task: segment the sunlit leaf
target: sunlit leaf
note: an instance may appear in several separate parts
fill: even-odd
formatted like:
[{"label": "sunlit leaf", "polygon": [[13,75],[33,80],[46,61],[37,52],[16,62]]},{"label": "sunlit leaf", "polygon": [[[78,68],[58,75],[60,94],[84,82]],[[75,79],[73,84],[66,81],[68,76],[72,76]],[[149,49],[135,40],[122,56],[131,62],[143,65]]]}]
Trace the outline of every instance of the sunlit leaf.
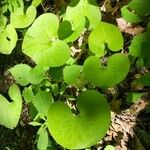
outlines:
[{"label": "sunlit leaf", "polygon": [[[65,19],[66,20],[72,21],[72,22],[74,26],[74,27],[79,26],[76,24],[81,24],[81,22],[85,20],[83,20],[84,18],[82,17],[86,17],[88,19],[87,21],[89,22],[89,26],[91,26],[88,28],[92,29],[96,27],[99,23],[101,19],[101,14],[98,6],[95,0],[72,0],[68,7],[67,7]],[[94,13],[94,18],[93,16]]]},{"label": "sunlit leaf", "polygon": [[20,116],[22,108],[22,100],[20,91],[17,85],[12,85],[11,87],[10,85],[9,93],[8,91],[10,97],[12,101],[13,102],[9,102],[4,96],[0,95],[0,124],[6,126],[8,128],[12,129],[17,126]]},{"label": "sunlit leaf", "polygon": [[67,44],[64,42],[56,38],[58,37],[57,32],[59,24],[59,21],[56,15],[49,13],[47,13],[40,16],[36,19],[32,25],[28,30],[25,35],[23,43],[23,52],[27,55],[31,57],[36,63],[42,65],[40,66],[44,66],[57,67],[62,65],[65,63],[66,63],[70,56],[70,50]]},{"label": "sunlit leaf", "polygon": [[12,8],[10,19],[10,21],[11,25],[15,28],[25,28],[27,27],[35,20],[36,16],[36,8],[33,6],[29,6],[26,11],[27,12],[24,12],[25,10],[23,2],[21,0],[18,2],[14,3],[12,2],[13,7]]},{"label": "sunlit leaf", "polygon": [[67,82],[69,84],[75,84],[80,75],[81,69],[82,67],[77,65],[74,65],[70,66],[66,66],[63,71],[63,74],[65,82]]},{"label": "sunlit leaf", "polygon": [[11,25],[7,25],[5,29],[2,31],[0,31],[0,52],[4,54],[10,54],[15,47],[16,46],[17,38],[17,34],[15,30]]},{"label": "sunlit leaf", "polygon": [[51,94],[45,91],[39,91],[35,96],[33,102],[33,104],[40,114],[47,116],[49,108],[52,103],[53,100],[51,95],[49,95]]},{"label": "sunlit leaf", "polygon": [[48,142],[48,134],[46,129],[45,128],[42,128],[42,130],[41,128],[39,132],[38,130],[38,135],[39,135],[37,143],[37,146],[38,150],[47,150]]},{"label": "sunlit leaf", "polygon": [[89,45],[90,51],[97,55],[98,56],[103,56],[105,52],[107,50],[107,46],[111,51],[118,51],[123,48],[123,39],[122,35],[120,31],[116,26],[103,22],[101,22],[92,32],[89,37]]},{"label": "sunlit leaf", "polygon": [[70,149],[81,149],[89,147],[95,144],[103,138],[107,131],[109,126],[110,120],[110,110],[106,100],[103,95],[93,90],[89,90],[84,92],[80,94],[77,100],[77,106],[79,113],[75,115],[71,111],[71,110],[65,103],[61,102],[56,102],[50,106],[47,123],[48,123],[48,127],[52,136],[53,136],[57,143],[58,143],[64,147]]},{"label": "sunlit leaf", "polygon": [[24,86],[28,84],[29,84],[29,82],[28,78],[29,72],[31,69],[31,67],[25,64],[19,64],[13,67],[14,68],[9,69],[10,73],[12,74],[16,81],[18,83]]}]

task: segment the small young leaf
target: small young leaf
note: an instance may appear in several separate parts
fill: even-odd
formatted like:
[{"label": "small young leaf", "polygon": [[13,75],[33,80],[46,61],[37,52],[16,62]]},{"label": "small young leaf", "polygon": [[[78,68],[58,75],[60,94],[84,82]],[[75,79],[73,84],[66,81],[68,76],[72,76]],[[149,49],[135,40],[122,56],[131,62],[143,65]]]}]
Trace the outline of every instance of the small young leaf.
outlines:
[{"label": "small young leaf", "polygon": [[71,66],[66,66],[63,71],[63,74],[64,80],[66,83],[75,85],[80,75],[80,74],[82,67],[77,65],[73,65]]},{"label": "small young leaf", "polygon": [[13,67],[14,68],[9,69],[10,73],[12,74],[16,81],[18,83],[23,86],[27,85],[28,83],[29,85],[29,81],[28,78],[29,72],[31,69],[31,67],[25,64],[19,64]]},{"label": "small young leaf", "polygon": [[115,147],[111,145],[107,145],[104,150],[115,150]]},{"label": "small young leaf", "polygon": [[37,142],[37,146],[38,150],[47,150],[48,142],[48,134],[45,128],[43,128],[39,131],[41,132],[38,132],[39,137]]},{"label": "small young leaf", "polygon": [[51,105],[53,100],[51,95],[49,95],[51,94],[45,91],[39,91],[35,96],[33,102],[32,100],[33,104],[40,114],[47,116],[48,115],[48,111],[50,106]]},{"label": "small young leaf", "polygon": [[40,2],[41,4],[43,0],[33,0],[31,5],[35,7],[38,7],[36,6],[40,5]]},{"label": "small young leaf", "polygon": [[12,85],[11,87],[10,85],[9,91],[10,92],[8,92],[11,99],[12,100],[14,101],[10,102],[5,98],[5,97],[0,94],[0,124],[6,126],[8,128],[12,129],[17,126],[20,116],[22,108],[22,100],[20,91],[17,85]]},{"label": "small young leaf", "polygon": [[30,70],[28,75],[28,79],[31,84],[39,84],[44,78],[44,73],[47,72],[45,71],[49,69],[47,68],[46,68],[36,65],[38,66],[36,66]]},{"label": "small young leaf", "polygon": [[110,50],[115,52],[118,51],[123,48],[123,39],[122,35],[120,31],[116,26],[103,22],[101,22],[92,32],[89,37],[89,45],[90,51],[94,53],[98,56],[103,56],[106,49],[106,47],[107,45]]},{"label": "small young leaf", "polygon": [[70,109],[65,103],[61,102],[56,102],[51,105],[49,110],[47,124],[48,122],[48,127],[51,134],[58,143],[64,147],[70,149],[81,149],[89,147],[95,144],[103,138],[107,131],[109,127],[110,121],[110,109],[108,104],[106,100],[103,95],[102,95],[96,91],[92,90],[88,90],[79,95],[78,99],[77,100],[77,106],[79,113],[80,114],[73,114]]},{"label": "small young leaf", "polygon": [[150,73],[148,73],[144,75],[140,78],[133,81],[134,83],[141,84],[144,86],[150,86]]},{"label": "small young leaf", "polygon": [[26,102],[27,103],[32,102],[34,99],[34,95],[32,90],[32,86],[28,86],[30,87],[26,87],[23,91],[22,95],[24,99]]},{"label": "small young leaf", "polygon": [[95,57],[96,56],[91,56],[86,59],[83,66],[83,72],[85,76],[86,79],[91,82],[98,86],[110,87],[115,85],[121,82],[126,76],[129,71],[130,65],[128,58],[128,57],[123,54],[117,53],[119,54],[115,54],[110,57],[107,62],[107,66],[103,66],[100,62],[99,58]]},{"label": "small young leaf", "polygon": [[144,93],[138,93],[132,92],[134,93],[128,93],[127,98],[126,96],[126,101],[130,103],[133,103],[138,101],[143,94]]},{"label": "small young leaf", "polygon": [[5,29],[1,31],[0,32],[0,52],[4,54],[10,54],[16,45],[17,39],[17,34],[15,30],[11,25],[7,25]]},{"label": "small young leaf", "polygon": [[28,30],[25,35],[23,43],[23,52],[27,55],[31,57],[36,63],[42,66],[57,67],[62,65],[66,63],[70,56],[70,49],[66,43],[57,39],[58,35],[57,36],[57,32],[59,25],[59,21],[56,15],[49,13],[47,13],[40,16],[36,19],[32,25]]}]

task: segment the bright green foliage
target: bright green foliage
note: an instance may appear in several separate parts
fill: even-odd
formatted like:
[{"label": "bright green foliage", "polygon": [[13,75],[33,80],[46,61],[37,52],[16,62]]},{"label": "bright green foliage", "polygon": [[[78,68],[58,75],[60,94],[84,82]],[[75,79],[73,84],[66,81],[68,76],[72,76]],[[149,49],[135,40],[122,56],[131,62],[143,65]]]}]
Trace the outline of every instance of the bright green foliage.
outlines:
[{"label": "bright green foliage", "polygon": [[[66,13],[65,20],[71,21],[73,26],[74,27],[78,26],[83,21],[85,21],[82,19],[86,17],[88,20],[87,20],[89,23],[89,28],[92,29],[96,27],[99,23],[101,19],[101,14],[98,6],[96,2],[94,1],[96,0],[72,0],[68,7],[67,6]],[[94,13],[94,18],[93,16]]]},{"label": "bright green foliage", "polygon": [[23,12],[25,11],[24,5],[22,0],[13,0],[15,1],[11,1],[10,3],[12,6],[10,19],[11,25],[15,28],[23,28],[27,27],[35,20],[36,16],[36,8],[33,6],[29,6],[26,11],[27,12]]},{"label": "bright green foliage", "polygon": [[38,150],[47,150],[48,142],[48,134],[46,129],[44,128],[40,128],[40,130],[38,132],[39,138],[38,136],[37,146]]},{"label": "bright green foliage", "polygon": [[3,15],[0,13],[0,32],[4,30],[7,22],[7,18]]},{"label": "bright green foliage", "polygon": [[56,15],[50,13],[46,13],[38,17],[32,25],[28,30],[25,35],[23,43],[23,52],[27,55],[31,57],[36,63],[42,65],[42,66],[46,66],[55,67],[63,65],[69,59],[70,55],[70,50],[68,46],[65,42],[61,41],[58,39],[56,38],[58,37],[57,32],[59,25],[59,21]]},{"label": "bright green foliage", "polygon": [[96,56],[91,56],[86,59],[83,66],[83,73],[85,74],[85,78],[90,82],[98,86],[104,86],[108,87],[113,86],[121,82],[126,76],[129,71],[130,65],[128,58],[128,57],[123,54],[118,53],[113,55],[109,58],[108,57],[107,65],[105,66],[101,64],[99,58],[95,57]]},{"label": "bright green foliage", "polygon": [[19,64],[13,67],[14,68],[9,69],[10,73],[12,74],[16,81],[18,83],[23,86],[24,86],[30,83],[34,84],[38,84],[44,79],[44,75],[46,71],[49,68],[46,68],[39,66],[38,65],[33,68],[32,68],[26,64]]},{"label": "bright green foliage", "polygon": [[84,74],[82,72],[82,66],[77,65],[74,65],[70,66],[66,66],[63,71],[63,77],[64,81],[68,84],[73,85],[80,89],[81,88],[83,88],[85,86],[86,82],[85,77],[84,79]]},{"label": "bright green foliage", "polygon": [[17,85],[12,85],[11,87],[10,85],[9,93],[10,99],[11,97],[12,102],[9,102],[4,96],[0,95],[0,124],[6,126],[8,128],[12,129],[17,126],[20,116],[22,108],[22,100],[20,91]]},{"label": "bright green foliage", "polygon": [[139,93],[132,92],[128,93],[128,94],[126,98],[126,101],[130,103],[133,103],[138,101],[143,94],[144,93]]},{"label": "bright green foliage", "polygon": [[[98,6],[95,0],[72,0],[66,10],[66,13],[63,21],[61,24],[59,31],[59,35],[62,40],[63,38],[65,42],[71,42],[77,39],[81,34],[84,30],[85,27],[89,27],[91,29],[95,28],[99,23],[101,19],[101,14]],[[94,18],[93,16],[94,13]],[[64,31],[66,32],[63,32]]]},{"label": "bright green foliage", "polygon": [[139,22],[144,21],[146,15],[150,14],[149,7],[150,9],[150,1],[148,0],[132,0],[128,5],[124,6],[121,10],[123,18],[127,21],[133,23],[137,23]]},{"label": "bright green foliage", "polygon": [[28,86],[30,87],[27,87],[23,90],[22,95],[24,99],[26,102],[27,103],[32,102],[34,99],[34,95],[32,90],[32,86]]},{"label": "bright green foliage", "polygon": [[150,86],[150,73],[148,73],[144,75],[138,79],[134,80],[133,82],[137,84],[139,84],[145,86]]},{"label": "bright green foliage", "polygon": [[98,56],[103,56],[105,52],[107,49],[108,48],[112,51],[118,51],[123,48],[123,39],[122,35],[120,31],[116,26],[103,22],[101,22],[92,32],[89,37],[89,45],[90,51],[97,55]]},{"label": "bright green foliage", "polygon": [[63,73],[64,81],[69,84],[77,86],[80,86],[78,85],[79,83],[80,81],[81,83],[81,77],[82,75],[81,74],[82,66],[74,65],[70,66],[67,66],[64,68]]},{"label": "bright green foliage", "polygon": [[48,115],[48,111],[50,106],[51,105],[53,100],[52,97],[48,92],[44,91],[38,91],[38,92],[35,96],[33,100],[33,104],[38,111],[39,114],[46,116]]},{"label": "bright green foliage", "polygon": [[45,72],[49,69],[45,67],[46,68],[36,65],[38,66],[36,66],[30,70],[28,75],[28,79],[31,84],[39,84],[44,78]]},{"label": "bright green foliage", "polygon": [[33,0],[31,5],[36,7],[41,3],[42,3],[43,0]]},{"label": "bright green foliage", "polygon": [[79,112],[77,115],[73,114],[68,106],[62,102],[56,102],[50,106],[47,123],[48,123],[48,127],[52,135],[57,142],[64,147],[70,149],[80,149],[90,147],[90,146],[95,144],[103,138],[107,131],[110,123],[110,110],[106,100],[103,95],[102,95],[96,91],[92,90],[88,90],[79,95],[78,99],[77,100],[77,108]]},{"label": "bright green foliage", "polygon": [[143,66],[150,67],[150,57],[149,53],[150,41],[149,43],[150,36],[150,32],[148,31],[149,32],[145,32],[138,35],[134,37],[129,48],[129,54],[135,57],[139,57],[138,58],[139,65]]},{"label": "bright green foliage", "polygon": [[115,147],[111,145],[107,145],[104,150],[115,150]]},{"label": "bright green foliage", "polygon": [[27,85],[28,84],[29,84],[28,76],[29,72],[31,69],[31,67],[25,64],[19,64],[13,67],[14,68],[9,69],[10,73],[12,74],[15,79],[17,83],[21,84],[23,86]]},{"label": "bright green foliage", "polygon": [[[10,54],[16,45],[17,39],[17,34],[15,30],[11,25],[7,25],[6,28],[5,28],[2,30],[0,30],[0,52],[4,54]],[[4,22],[2,23],[4,23],[2,27],[2,28],[4,27],[6,22],[5,23],[5,19],[3,20]]]}]

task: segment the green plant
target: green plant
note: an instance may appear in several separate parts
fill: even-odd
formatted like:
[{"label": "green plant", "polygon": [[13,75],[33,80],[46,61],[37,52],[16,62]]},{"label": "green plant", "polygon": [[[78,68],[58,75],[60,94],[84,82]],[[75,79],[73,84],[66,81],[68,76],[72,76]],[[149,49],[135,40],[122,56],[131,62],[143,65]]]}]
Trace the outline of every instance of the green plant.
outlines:
[{"label": "green plant", "polygon": [[[72,0],[66,9],[66,12],[59,17],[52,13],[47,13],[41,14],[36,18],[37,13],[36,8],[43,1],[39,0],[34,0],[25,8],[23,0],[18,0],[10,1],[4,0],[0,12],[0,52],[4,54],[10,54],[17,44],[17,33],[21,31],[22,35],[22,52],[29,57],[35,63],[32,67],[27,64],[18,64],[8,70],[14,78],[17,84],[23,88],[22,94],[23,98],[33,111],[31,114],[33,121],[29,123],[34,126],[39,126],[37,147],[41,150],[45,150],[49,143],[47,130],[49,130],[52,137],[61,145],[65,148],[74,149],[81,149],[89,147],[95,144],[103,138],[109,128],[110,122],[110,108],[105,95],[101,92],[111,87],[116,86],[124,81],[132,67],[134,61],[138,56],[138,61],[137,65],[145,66],[149,66],[149,57],[147,54],[149,44],[148,39],[149,35],[149,24],[147,27],[148,31],[134,37],[129,48],[129,54],[124,54],[122,50],[124,43],[123,37],[120,30],[114,25],[101,21],[101,14],[98,6],[95,0]],[[13,102],[8,102],[6,98],[0,95],[0,124],[12,129],[17,126],[22,107],[22,100],[20,91],[18,86],[15,84],[10,87],[9,94]],[[129,5],[122,9],[123,17],[132,22],[139,22],[148,11],[140,12],[131,2]],[[80,48],[82,52],[86,54],[83,60],[79,63],[71,52],[75,42],[82,36],[87,36],[86,33],[89,33],[88,40],[82,41]],[[145,86],[149,85],[149,73],[133,82],[141,83]],[[140,16],[133,14],[129,14],[133,17],[125,17],[129,12],[127,7],[132,7]],[[136,101],[129,98],[134,97],[134,93],[129,94],[127,101],[131,102]],[[141,44],[145,49],[140,48]],[[5,12],[9,13],[8,17]],[[87,49],[86,45],[90,46]]]}]

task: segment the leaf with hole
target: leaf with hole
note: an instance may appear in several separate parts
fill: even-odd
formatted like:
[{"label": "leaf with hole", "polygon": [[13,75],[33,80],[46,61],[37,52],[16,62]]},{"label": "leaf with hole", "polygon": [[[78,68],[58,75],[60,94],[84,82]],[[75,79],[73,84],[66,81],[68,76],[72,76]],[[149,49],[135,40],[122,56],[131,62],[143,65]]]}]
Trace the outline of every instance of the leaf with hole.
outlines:
[{"label": "leaf with hole", "polygon": [[0,116],[0,124],[6,126],[8,128],[12,129],[16,127],[18,123],[20,116],[22,108],[22,100],[20,91],[17,85],[12,85],[11,87],[10,85],[9,91],[9,93],[8,91],[10,97],[12,101],[13,102],[9,102],[5,97],[0,94],[0,113],[1,111]]},{"label": "leaf with hole", "polygon": [[95,55],[99,56],[99,57],[104,55],[106,50],[109,48],[110,50],[115,52],[118,51],[123,48],[123,39],[122,35],[120,31],[116,26],[103,22],[101,22],[91,33],[89,37],[89,47],[90,51],[94,53]]},{"label": "leaf with hole", "polygon": [[31,67],[25,64],[17,64],[19,65],[15,65],[13,68],[9,69],[9,71],[13,76],[15,78],[16,82],[23,86],[27,85],[28,83],[29,85],[29,81],[28,78],[29,72],[31,69]]},{"label": "leaf with hole", "polygon": [[121,82],[125,78],[129,71],[130,65],[128,57],[123,54],[118,53],[113,55],[109,58],[108,58],[106,66],[102,65],[100,61],[100,59],[95,56],[91,56],[86,59],[83,66],[83,72],[85,76],[86,79],[90,82],[98,86],[110,87],[115,85]]},{"label": "leaf with hole", "polygon": [[51,105],[49,110],[47,124],[50,132],[56,141],[58,143],[64,147],[70,149],[81,149],[89,147],[95,144],[102,139],[105,135],[109,127],[110,121],[110,109],[106,99],[105,99],[103,95],[102,95],[96,91],[92,90],[88,90],[80,94],[77,100],[77,104],[78,114],[74,114],[69,107],[65,103],[61,102],[56,102]]},{"label": "leaf with hole", "polygon": [[32,25],[28,30],[25,35],[23,42],[22,48],[24,53],[29,56],[38,64],[42,66],[57,67],[62,65],[66,63],[70,56],[70,49],[66,43],[58,39],[58,37],[57,33],[59,25],[59,21],[56,15],[49,13],[45,13],[37,18]]},{"label": "leaf with hole", "polygon": [[11,25],[7,25],[5,29],[1,31],[0,32],[0,52],[4,54],[10,54],[15,47],[16,46],[17,38],[18,40],[17,34],[15,30]]}]

